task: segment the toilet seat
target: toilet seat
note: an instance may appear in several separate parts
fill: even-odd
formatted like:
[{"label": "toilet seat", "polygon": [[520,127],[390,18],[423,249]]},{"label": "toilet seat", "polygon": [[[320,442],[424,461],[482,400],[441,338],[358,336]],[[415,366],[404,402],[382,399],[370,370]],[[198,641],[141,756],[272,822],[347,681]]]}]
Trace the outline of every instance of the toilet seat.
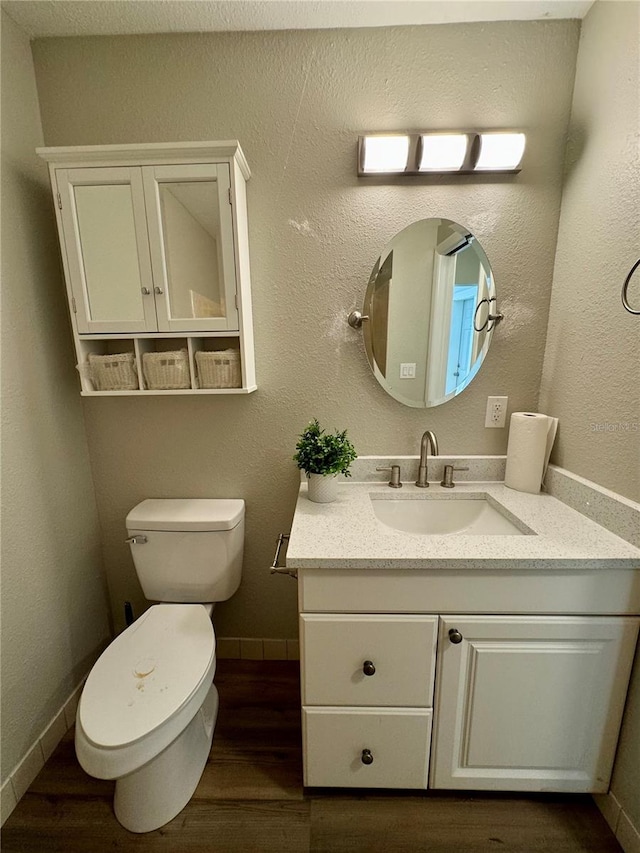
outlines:
[{"label": "toilet seat", "polygon": [[98,778],[117,778],[140,767],[172,742],[198,711],[211,685],[215,668],[215,635],[209,615],[204,606],[196,604],[154,605],[115,640],[98,660],[87,679],[77,711],[76,748],[80,762],[85,770]]}]

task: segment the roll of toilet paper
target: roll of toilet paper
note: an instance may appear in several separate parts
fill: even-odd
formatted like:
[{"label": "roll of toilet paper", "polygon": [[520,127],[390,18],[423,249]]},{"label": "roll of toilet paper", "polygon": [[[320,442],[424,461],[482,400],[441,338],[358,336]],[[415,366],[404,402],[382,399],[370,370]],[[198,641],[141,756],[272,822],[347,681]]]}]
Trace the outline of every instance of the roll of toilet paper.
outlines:
[{"label": "roll of toilet paper", "polygon": [[557,429],[558,420],[539,413],[518,412],[511,414],[505,477],[505,485],[515,490],[532,493],[539,493]]}]

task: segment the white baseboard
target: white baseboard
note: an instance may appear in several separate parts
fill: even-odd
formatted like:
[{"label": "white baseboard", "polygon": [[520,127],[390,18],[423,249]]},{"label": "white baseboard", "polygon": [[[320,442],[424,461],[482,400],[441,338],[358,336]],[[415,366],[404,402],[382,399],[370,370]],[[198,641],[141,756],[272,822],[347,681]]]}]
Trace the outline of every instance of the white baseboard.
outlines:
[{"label": "white baseboard", "polygon": [[216,656],[220,659],[273,660],[299,660],[299,640],[284,639],[238,638],[221,637],[216,639]]},{"label": "white baseboard", "polygon": [[4,824],[20,800],[70,727],[74,724],[77,706],[84,682],[84,678],[48,724],[20,761],[13,769],[1,787],[0,808],[0,825]]},{"label": "white baseboard", "polygon": [[613,793],[609,790],[608,794],[595,795],[594,799],[597,805],[625,853],[640,853],[640,832],[633,824]]},{"label": "white baseboard", "polygon": [[603,794],[594,794],[593,798],[596,804],[603,815],[608,825],[615,834],[620,816],[621,807],[614,795],[610,792]]},{"label": "white baseboard", "polygon": [[622,808],[616,833],[616,837],[625,853],[640,853],[640,833],[637,828],[633,825],[626,812]]}]

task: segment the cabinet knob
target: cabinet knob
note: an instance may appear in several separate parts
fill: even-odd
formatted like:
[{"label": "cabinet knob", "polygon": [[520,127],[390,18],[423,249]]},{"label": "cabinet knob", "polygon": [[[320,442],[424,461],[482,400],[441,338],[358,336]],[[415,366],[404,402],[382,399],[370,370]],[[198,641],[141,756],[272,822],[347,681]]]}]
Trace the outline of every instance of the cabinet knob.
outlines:
[{"label": "cabinet knob", "polygon": [[374,760],[372,753],[369,749],[363,749],[361,759],[362,763],[366,765],[371,765]]},{"label": "cabinet knob", "polygon": [[462,642],[464,636],[456,629],[450,629],[448,633],[449,635],[450,642],[454,644],[458,644]]},{"label": "cabinet knob", "polygon": [[141,291],[143,295],[150,295],[151,291],[149,288],[145,286],[146,287],[141,287]]},{"label": "cabinet knob", "polygon": [[365,660],[363,666],[363,671],[364,675],[368,676],[372,676],[375,674],[376,670],[374,663],[369,660]]},{"label": "cabinet knob", "polygon": [[158,286],[155,286],[154,288],[154,292],[158,295],[162,295],[164,292],[162,288]]}]

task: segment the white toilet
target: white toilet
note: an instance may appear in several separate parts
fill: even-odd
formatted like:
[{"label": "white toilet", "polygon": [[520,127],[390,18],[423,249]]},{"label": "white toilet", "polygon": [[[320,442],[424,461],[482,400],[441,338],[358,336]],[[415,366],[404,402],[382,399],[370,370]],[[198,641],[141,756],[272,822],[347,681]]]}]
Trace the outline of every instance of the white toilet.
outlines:
[{"label": "white toilet", "polygon": [[214,602],[228,599],[238,588],[241,577],[244,536],[244,500],[158,499],[142,501],[127,515],[126,524],[135,567],[146,598],[167,603],[153,606],[116,638],[97,661],[86,681],[77,711],[75,740],[76,754],[83,769],[93,777],[116,780],[114,810],[119,822],[132,832],[146,832],[158,828],[176,816],[189,801],[202,774],[210,750],[218,709],[218,696],[213,680],[216,662],[215,637],[211,617]]}]

